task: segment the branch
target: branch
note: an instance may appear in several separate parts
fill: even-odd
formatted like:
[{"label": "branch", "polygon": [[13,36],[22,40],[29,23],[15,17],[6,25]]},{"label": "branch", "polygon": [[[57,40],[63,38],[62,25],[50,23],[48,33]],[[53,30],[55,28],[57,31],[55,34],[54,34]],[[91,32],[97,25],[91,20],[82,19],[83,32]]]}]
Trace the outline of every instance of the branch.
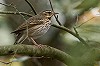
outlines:
[{"label": "branch", "polygon": [[[62,25],[54,13],[54,16],[57,22],[60,26]],[[54,11],[51,1],[52,0],[49,0],[49,1],[52,11]]]},{"label": "branch", "polygon": [[31,3],[27,0],[25,0],[31,8],[35,15],[37,15],[37,14]]},{"label": "branch", "polygon": [[83,40],[80,36],[73,32],[69,29],[63,26],[54,25],[54,24],[51,26],[58,28],[67,32],[71,34],[81,41],[86,47],[90,47],[89,46],[84,39]]},{"label": "branch", "polygon": [[41,45],[41,48],[40,46],[30,45],[25,45],[19,44],[21,45],[12,45],[4,46],[0,46],[0,56],[8,55],[12,55],[16,53],[16,54],[25,55],[39,57],[48,57],[59,60],[60,61],[66,64],[68,64],[71,60],[71,56],[64,52],[49,46],[45,45]]},{"label": "branch", "polygon": [[21,15],[32,17],[33,15],[23,12],[19,12],[11,11],[3,11],[1,12],[0,10],[0,14],[9,14],[18,15],[23,14]]}]

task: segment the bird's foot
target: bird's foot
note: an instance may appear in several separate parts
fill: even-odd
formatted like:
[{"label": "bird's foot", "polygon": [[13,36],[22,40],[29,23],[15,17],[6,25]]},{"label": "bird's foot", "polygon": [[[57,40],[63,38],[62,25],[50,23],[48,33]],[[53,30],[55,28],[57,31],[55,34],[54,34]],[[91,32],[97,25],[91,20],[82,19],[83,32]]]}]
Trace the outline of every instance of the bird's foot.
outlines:
[{"label": "bird's foot", "polygon": [[40,48],[44,47],[43,46],[42,44],[36,44],[34,45]]}]

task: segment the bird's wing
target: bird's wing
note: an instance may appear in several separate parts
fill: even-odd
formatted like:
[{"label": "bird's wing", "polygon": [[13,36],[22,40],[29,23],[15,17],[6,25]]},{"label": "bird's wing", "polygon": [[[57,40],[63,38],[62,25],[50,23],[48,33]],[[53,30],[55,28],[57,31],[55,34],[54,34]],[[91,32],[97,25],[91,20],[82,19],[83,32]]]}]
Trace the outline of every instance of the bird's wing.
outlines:
[{"label": "bird's wing", "polygon": [[41,19],[36,18],[32,17],[31,17],[27,20],[25,21],[27,22],[25,22],[18,27],[17,29],[10,33],[14,33],[17,34],[27,29],[28,26],[28,29],[35,26],[39,25],[43,23],[43,20]]}]

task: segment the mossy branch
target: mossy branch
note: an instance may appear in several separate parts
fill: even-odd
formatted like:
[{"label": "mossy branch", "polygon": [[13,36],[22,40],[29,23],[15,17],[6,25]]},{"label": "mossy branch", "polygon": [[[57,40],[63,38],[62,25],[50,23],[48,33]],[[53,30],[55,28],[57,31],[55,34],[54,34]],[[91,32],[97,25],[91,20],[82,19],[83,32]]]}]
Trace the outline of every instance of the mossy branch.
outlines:
[{"label": "mossy branch", "polygon": [[[52,47],[45,45],[41,45],[37,46],[33,45],[29,45],[17,44],[19,45],[14,45],[0,46],[0,56],[13,55],[14,54],[25,55],[33,57],[42,57],[40,58],[44,57],[47,58],[45,57],[49,58],[47,57],[54,59],[56,59],[64,63],[65,63],[65,64],[70,66],[71,63],[72,65],[73,66],[73,63],[75,63],[76,65],[77,66],[77,63],[77,62],[81,64],[82,65],[86,64],[84,65],[89,66],[97,60],[100,60],[100,49],[94,48],[89,49],[89,50],[80,57],[79,58],[79,59],[74,60],[74,57],[73,57],[66,53],[62,51]],[[86,62],[87,61],[89,62]]]},{"label": "mossy branch", "polygon": [[59,60],[60,61],[66,64],[68,64],[71,60],[71,56],[64,52],[49,46],[45,45],[41,45],[37,46],[33,45],[26,45],[21,44],[17,45],[10,45],[4,46],[0,46],[0,56],[8,55],[12,55],[16,53],[17,54],[23,55],[27,55],[33,57],[48,57]]}]

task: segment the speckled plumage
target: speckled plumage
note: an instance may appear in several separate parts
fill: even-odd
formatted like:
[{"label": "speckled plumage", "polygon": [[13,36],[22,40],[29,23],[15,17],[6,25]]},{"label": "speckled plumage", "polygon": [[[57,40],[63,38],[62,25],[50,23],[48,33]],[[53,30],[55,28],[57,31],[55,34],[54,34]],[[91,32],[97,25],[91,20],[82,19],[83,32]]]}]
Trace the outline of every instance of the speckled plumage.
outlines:
[{"label": "speckled plumage", "polygon": [[[53,11],[49,10],[44,10],[46,11],[43,11],[38,14],[34,16],[29,18],[30,19],[25,20],[27,21],[22,24],[14,31],[12,33],[18,34],[22,33],[22,36],[15,41],[18,43],[19,43],[25,39],[26,36],[27,38],[27,34],[28,32],[28,37],[32,39],[32,40],[34,44],[34,41],[33,40],[38,38],[39,37],[43,35],[47,32],[51,25],[51,18],[55,13]],[[28,25],[28,29],[27,31],[27,27]],[[35,42],[35,43],[36,43],[37,42]]]}]

